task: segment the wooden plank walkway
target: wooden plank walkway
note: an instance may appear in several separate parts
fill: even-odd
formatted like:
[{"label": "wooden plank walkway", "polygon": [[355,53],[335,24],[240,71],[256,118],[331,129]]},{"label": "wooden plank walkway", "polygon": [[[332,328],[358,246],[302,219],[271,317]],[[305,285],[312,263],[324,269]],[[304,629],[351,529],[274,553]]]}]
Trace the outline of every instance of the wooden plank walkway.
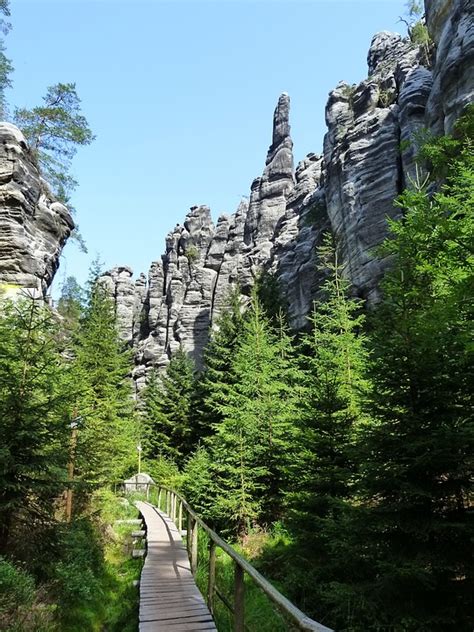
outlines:
[{"label": "wooden plank walkway", "polygon": [[140,581],[139,632],[170,631],[168,632],[216,631],[217,629],[203,597],[194,582],[186,549],[177,528],[168,516],[149,503],[137,500],[136,505],[144,519],[147,530],[147,552]]}]

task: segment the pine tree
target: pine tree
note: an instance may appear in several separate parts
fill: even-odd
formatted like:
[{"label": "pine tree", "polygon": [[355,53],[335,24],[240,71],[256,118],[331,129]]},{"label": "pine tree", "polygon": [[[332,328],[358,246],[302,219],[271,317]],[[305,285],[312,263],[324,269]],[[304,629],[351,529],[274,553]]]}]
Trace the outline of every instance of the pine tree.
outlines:
[{"label": "pine tree", "polygon": [[[3,121],[7,117],[8,109],[5,93],[6,89],[12,87],[12,83],[10,76],[13,71],[13,66],[11,60],[7,58],[4,38],[8,33],[11,27],[11,25],[4,19],[0,17],[0,32],[3,34],[0,37],[0,117]],[[10,15],[9,0],[0,0],[0,13],[9,18]]]},{"label": "pine tree", "polygon": [[137,425],[134,418],[130,384],[131,360],[130,355],[119,339],[115,323],[114,307],[100,283],[91,282],[88,301],[76,338],[74,347],[75,357],[72,372],[76,396],[72,416],[82,418],[82,425],[78,432],[77,457],[77,471],[82,480],[98,482],[108,482],[122,478],[128,471],[134,467],[137,436]]},{"label": "pine tree", "polygon": [[31,149],[35,153],[44,176],[50,182],[61,201],[67,204],[69,193],[76,188],[77,183],[69,173],[70,163],[77,151],[77,146],[90,144],[94,138],[87,121],[81,112],[80,100],[74,83],[59,83],[48,88],[44,101],[44,105],[36,107],[31,110],[20,108],[15,110],[15,122],[22,131],[29,142]]},{"label": "pine tree", "polygon": [[374,576],[366,591],[374,602],[385,604],[379,622],[402,626],[407,630],[471,630],[474,623],[472,600],[474,569],[471,542],[474,532],[472,516],[472,458],[474,443],[473,402],[472,319],[474,204],[474,161],[472,133],[463,136],[463,130],[473,129],[472,109],[452,137],[430,142],[423,151],[446,175],[445,183],[437,193],[430,195],[425,182],[403,193],[397,202],[405,214],[403,220],[391,224],[392,236],[385,244],[385,253],[393,257],[394,266],[384,282],[384,302],[377,311],[373,333],[374,351],[372,413],[376,423],[368,429],[363,442],[365,461],[361,490],[367,507],[364,546],[372,551]]},{"label": "pine tree", "polygon": [[232,364],[235,379],[225,391],[219,409],[223,417],[223,421],[215,426],[215,434],[210,441],[210,449],[218,492],[216,500],[216,510],[228,524],[241,536],[248,532],[253,522],[269,522],[278,517],[281,510],[281,501],[284,485],[285,469],[289,460],[294,434],[293,422],[295,403],[291,388],[291,368],[290,339],[286,333],[280,337],[272,330],[268,318],[263,314],[259,300],[254,292],[250,308],[246,316],[243,332],[239,341]]},{"label": "pine tree", "polygon": [[64,484],[68,451],[68,393],[65,362],[61,356],[58,344],[58,329],[52,313],[40,300],[25,297],[15,302],[1,301],[0,308],[0,554],[5,552],[14,520],[28,520],[30,529],[39,522],[52,520],[54,502]]},{"label": "pine tree", "polygon": [[154,370],[150,375],[144,395],[144,407],[143,436],[145,455],[149,460],[159,455],[170,457],[175,460],[178,465],[182,466],[186,457],[190,455],[194,448],[191,420],[191,404],[194,391],[194,363],[180,347],[173,355],[165,371],[160,374]]},{"label": "pine tree", "polygon": [[[77,188],[78,183],[70,173],[71,162],[77,151],[77,147],[90,144],[95,138],[85,117],[81,112],[81,101],[77,93],[75,83],[59,83],[47,88],[47,94],[43,98],[44,104],[31,109],[21,108],[16,108],[14,114],[14,122],[23,132],[37,161],[42,174],[52,188],[59,201],[66,205],[71,212],[75,211],[71,201],[71,194]],[[72,235],[83,252],[88,252],[77,224]]]}]

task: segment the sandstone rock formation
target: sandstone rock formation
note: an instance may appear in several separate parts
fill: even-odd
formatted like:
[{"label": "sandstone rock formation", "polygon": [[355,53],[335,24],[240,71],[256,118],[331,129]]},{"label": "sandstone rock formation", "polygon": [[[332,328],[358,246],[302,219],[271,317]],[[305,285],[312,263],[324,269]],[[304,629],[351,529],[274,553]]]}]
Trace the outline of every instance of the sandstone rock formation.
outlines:
[{"label": "sandstone rock formation", "polygon": [[247,295],[262,269],[275,274],[287,303],[291,325],[295,328],[306,327],[308,314],[321,286],[321,272],[318,268],[316,249],[324,232],[330,230],[334,235],[354,292],[373,303],[378,300],[380,279],[387,263],[379,259],[375,250],[387,234],[387,217],[395,217],[398,211],[393,202],[397,195],[421,175],[415,161],[418,131],[427,126],[438,133],[449,132],[466,103],[473,101],[473,0],[427,0],[427,20],[435,45],[434,54],[395,33],[382,32],[374,36],[368,55],[368,77],[357,85],[340,84],[330,93],[326,109],[327,130],[323,155],[309,154],[294,170],[289,115],[290,100],[287,94],[281,94],[274,114],[272,142],[268,152],[263,174],[252,183],[249,201],[242,201],[234,215],[222,215],[215,226],[207,206],[192,207],[182,226],[178,225],[166,238],[166,253],[151,266],[146,284],[142,276],[134,286],[129,268],[114,269],[105,280],[116,300],[121,333],[136,349],[137,366],[135,376],[139,386],[143,385],[147,371],[154,365],[163,367],[180,345],[200,363],[209,328],[225,305],[229,290],[236,285]]},{"label": "sandstone rock formation", "polygon": [[0,284],[7,287],[24,288],[44,296],[58,267],[61,250],[75,225],[66,207],[55,200],[47,184],[41,177],[22,133],[14,126],[8,123],[0,123]]},{"label": "sandstone rock formation", "polygon": [[425,0],[426,14],[428,28],[435,45],[435,57],[433,67],[433,86],[427,105],[427,123],[435,134],[449,133],[465,106],[474,101],[474,4],[472,0]]},{"label": "sandstone rock formation", "polygon": [[326,170],[325,190],[328,213],[332,229],[346,265],[346,272],[358,294],[373,302],[377,299],[378,285],[384,266],[373,251],[386,235],[387,218],[398,215],[393,202],[413,175],[413,148],[408,149],[405,155],[401,148],[402,141],[412,141],[414,133],[424,124],[424,112],[431,85],[431,72],[422,66],[423,56],[419,48],[397,34],[383,32],[374,36],[368,55],[369,77],[355,87],[342,83],[330,94],[326,110],[327,132],[324,143],[324,159]]}]

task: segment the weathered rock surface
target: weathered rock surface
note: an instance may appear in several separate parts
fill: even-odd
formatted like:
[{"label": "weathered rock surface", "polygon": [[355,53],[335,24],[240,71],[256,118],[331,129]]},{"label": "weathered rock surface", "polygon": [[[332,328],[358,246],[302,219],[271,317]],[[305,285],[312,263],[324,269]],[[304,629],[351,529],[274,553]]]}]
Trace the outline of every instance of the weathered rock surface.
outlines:
[{"label": "weathered rock surface", "polygon": [[369,77],[355,87],[342,83],[330,94],[326,110],[327,132],[324,143],[324,158],[326,169],[325,193],[330,224],[346,265],[346,272],[357,293],[371,301],[377,300],[379,281],[384,269],[384,263],[377,258],[374,251],[386,235],[387,217],[395,217],[398,212],[392,202],[413,175],[413,148],[409,149],[403,157],[400,143],[404,140],[412,141],[414,133],[424,124],[424,112],[431,85],[431,72],[422,66],[423,58],[419,48],[397,34],[383,32],[374,36],[368,55]]},{"label": "weathered rock surface", "polygon": [[368,55],[368,78],[357,85],[340,84],[330,93],[326,109],[327,130],[323,156],[309,154],[294,170],[289,115],[290,102],[287,94],[281,94],[274,114],[272,142],[268,152],[263,174],[252,183],[249,201],[242,201],[234,215],[222,215],[215,226],[207,206],[193,206],[182,227],[178,225],[167,237],[165,255],[151,266],[146,284],[142,277],[134,288],[127,268],[109,275],[115,279],[110,287],[118,302],[123,299],[124,307],[117,310],[122,336],[135,344],[137,352],[136,380],[141,386],[151,365],[165,366],[172,352],[181,346],[200,362],[208,331],[225,305],[230,289],[236,285],[247,295],[262,269],[275,274],[287,303],[293,328],[305,327],[312,304],[321,287],[322,273],[318,268],[316,250],[325,231],[330,230],[334,235],[354,292],[373,302],[378,301],[380,279],[387,263],[377,257],[375,250],[387,234],[387,217],[396,217],[398,212],[393,202],[402,189],[421,176],[415,162],[417,132],[428,125],[438,133],[449,132],[466,103],[472,102],[474,86],[472,55],[473,39],[472,0],[427,0],[427,20],[436,48],[432,66],[426,51],[397,34],[385,32],[374,35]]},{"label": "weathered rock surface", "polygon": [[470,0],[425,0],[426,14],[428,28],[436,48],[433,69],[433,87],[427,103],[427,122],[433,133],[438,135],[451,132],[454,124],[466,105],[473,102],[474,98],[474,2]]},{"label": "weathered rock surface", "polygon": [[44,296],[58,267],[61,250],[75,225],[66,207],[55,200],[47,184],[41,177],[22,133],[14,126],[8,123],[0,123],[0,284],[20,288],[29,289]]},{"label": "weathered rock surface", "polygon": [[113,299],[115,306],[118,331],[122,339],[127,340],[131,342],[134,335],[140,328],[140,311],[139,307],[142,296],[139,289],[145,287],[145,278],[142,274],[136,282],[133,281],[133,271],[128,266],[119,266],[108,271],[101,276],[100,281],[109,296]]}]

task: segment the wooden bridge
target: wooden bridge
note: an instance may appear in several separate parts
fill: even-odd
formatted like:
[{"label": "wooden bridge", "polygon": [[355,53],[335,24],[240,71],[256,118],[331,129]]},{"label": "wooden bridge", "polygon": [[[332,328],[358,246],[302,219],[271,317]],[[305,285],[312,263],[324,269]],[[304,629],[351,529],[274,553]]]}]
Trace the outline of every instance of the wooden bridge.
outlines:
[{"label": "wooden bridge", "polygon": [[[328,628],[309,618],[278,591],[251,565],[202,521],[182,497],[172,490],[152,484],[146,484],[147,502],[140,501],[136,503],[146,527],[147,550],[140,583],[139,632],[169,631],[174,632],[209,630],[217,630],[213,617],[217,597],[232,614],[234,632],[249,632],[245,620],[245,576],[249,577],[267,596],[281,615],[286,629],[319,632],[334,632]],[[216,551],[218,547],[234,561],[234,576],[233,601],[226,597],[216,584]],[[206,601],[198,589],[193,577],[198,567],[198,540],[200,531],[208,535],[209,545],[206,555],[207,573],[207,590]],[[183,533],[183,520],[187,528]],[[185,534],[186,545],[181,537]]]}]

